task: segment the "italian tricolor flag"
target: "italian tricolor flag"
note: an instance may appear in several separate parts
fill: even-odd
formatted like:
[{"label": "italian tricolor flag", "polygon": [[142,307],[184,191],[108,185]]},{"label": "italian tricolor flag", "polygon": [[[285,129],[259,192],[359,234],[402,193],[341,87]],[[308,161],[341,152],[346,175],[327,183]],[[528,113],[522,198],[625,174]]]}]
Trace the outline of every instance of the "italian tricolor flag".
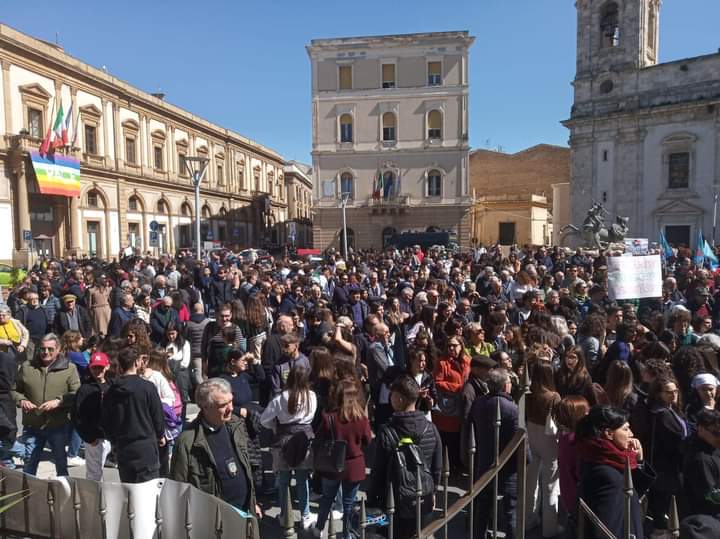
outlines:
[{"label": "italian tricolor flag", "polygon": [[65,126],[63,106],[61,101],[53,127],[53,131],[51,136],[51,140],[53,148],[58,148],[64,146],[63,137],[63,130]]}]

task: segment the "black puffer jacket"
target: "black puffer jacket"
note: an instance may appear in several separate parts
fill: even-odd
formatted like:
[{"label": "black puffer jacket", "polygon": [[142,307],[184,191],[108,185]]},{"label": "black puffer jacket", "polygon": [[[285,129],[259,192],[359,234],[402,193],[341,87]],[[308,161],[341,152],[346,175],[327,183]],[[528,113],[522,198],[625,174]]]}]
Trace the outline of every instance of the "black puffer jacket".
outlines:
[{"label": "black puffer jacket", "polygon": [[[440,485],[440,480],[442,468],[442,443],[436,426],[426,419],[424,412],[417,411],[397,412],[391,417],[389,425],[395,429],[399,438],[410,437],[422,448],[423,457],[433,477],[436,486]],[[375,507],[385,507],[385,500],[388,487],[388,465],[395,447],[386,425],[380,429],[377,438],[377,447],[371,469],[373,470],[370,479],[371,483],[368,493],[369,505]]]}]

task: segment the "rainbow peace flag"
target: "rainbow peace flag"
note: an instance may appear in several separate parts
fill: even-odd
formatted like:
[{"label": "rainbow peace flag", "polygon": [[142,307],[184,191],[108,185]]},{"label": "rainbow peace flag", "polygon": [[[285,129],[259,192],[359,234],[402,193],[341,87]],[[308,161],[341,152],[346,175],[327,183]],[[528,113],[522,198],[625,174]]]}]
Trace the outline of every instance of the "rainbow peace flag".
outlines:
[{"label": "rainbow peace flag", "polygon": [[41,156],[37,151],[31,151],[30,153],[33,166],[38,183],[39,189],[42,194],[60,195],[70,197],[78,197],[81,191],[80,176],[80,161],[75,158],[57,153],[53,153],[46,156]]}]

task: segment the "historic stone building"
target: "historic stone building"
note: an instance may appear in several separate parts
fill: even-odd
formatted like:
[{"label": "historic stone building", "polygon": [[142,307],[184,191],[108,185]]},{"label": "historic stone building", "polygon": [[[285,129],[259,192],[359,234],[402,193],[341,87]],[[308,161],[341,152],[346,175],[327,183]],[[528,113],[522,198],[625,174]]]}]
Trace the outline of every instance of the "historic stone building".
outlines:
[{"label": "historic stone building", "polygon": [[671,243],[693,245],[698,229],[709,239],[713,225],[713,205],[720,179],[720,53],[716,53],[658,64],[660,0],[621,0],[615,1],[577,0],[577,70],[574,82],[574,102],[570,119],[563,123],[571,130],[572,168],[572,221],[578,224],[593,201],[603,203],[609,211],[611,221],[619,214],[630,218],[631,235],[656,241],[661,229]]},{"label": "historic stone building", "polygon": [[[473,221],[473,237],[486,245],[498,242],[504,245],[515,244],[530,244],[537,245],[550,243],[554,228],[568,223],[556,220],[553,215],[555,184],[568,184],[570,176],[570,149],[546,144],[539,144],[512,154],[486,149],[473,150],[470,154],[470,188],[474,198]],[[565,198],[558,201],[561,206],[569,206],[569,198],[565,190]]]},{"label": "historic stone building", "polygon": [[[112,258],[129,245],[145,252],[151,249],[149,223],[158,222],[156,253],[192,246],[194,239],[194,190],[183,163],[187,156],[204,156],[210,160],[201,191],[201,241],[217,241],[232,247],[258,246],[261,241],[283,242],[288,216],[288,195],[284,177],[285,159],[274,150],[227,129],[204,120],[163,100],[162,94],[148,94],[65,53],[62,49],[0,24],[0,164],[0,227],[5,233],[0,245],[0,261],[26,262],[29,245],[38,254],[61,255],[69,251]],[[38,149],[61,104],[66,112],[71,109],[69,146],[56,151],[80,159],[80,197],[43,194],[28,152]],[[299,216],[309,217],[309,187],[305,181],[299,191]]]},{"label": "historic stone building", "polygon": [[341,200],[344,192],[347,197],[348,243],[356,248],[380,248],[395,232],[441,229],[453,232],[461,244],[468,245],[470,238],[470,195],[468,187],[468,51],[475,39],[466,32],[438,32],[414,34],[313,40],[307,48],[312,68],[313,167],[315,184],[314,244],[316,248],[340,247],[342,236]]}]

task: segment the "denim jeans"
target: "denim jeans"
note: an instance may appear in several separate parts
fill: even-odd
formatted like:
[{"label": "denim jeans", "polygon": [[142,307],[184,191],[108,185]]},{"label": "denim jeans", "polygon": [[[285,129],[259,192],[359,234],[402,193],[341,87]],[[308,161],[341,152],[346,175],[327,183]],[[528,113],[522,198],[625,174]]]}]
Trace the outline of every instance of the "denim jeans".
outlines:
[{"label": "denim jeans", "polygon": [[343,539],[350,538],[350,524],[356,496],[360,482],[352,482],[350,481],[322,478],[322,497],[319,503],[318,519],[316,526],[318,529],[323,530],[332,506],[339,489],[342,485],[343,525]]},{"label": "denim jeans", "polygon": [[[303,517],[308,516],[310,512],[309,501],[309,485],[308,478],[309,470],[305,469],[295,469],[296,488],[299,508]],[[277,485],[279,492],[279,498],[281,514],[283,514],[287,503],[287,488],[290,484],[293,470],[277,471]]]},{"label": "denim jeans", "polygon": [[36,475],[38,466],[43,454],[46,443],[50,446],[55,463],[56,471],[57,476],[68,476],[67,461],[65,446],[68,440],[69,429],[69,425],[64,425],[60,427],[41,429],[36,429],[32,427],[24,427],[23,433],[23,437],[25,441],[25,459],[24,472],[32,475]]},{"label": "denim jeans", "polygon": [[80,436],[74,428],[70,431],[69,437],[67,454],[68,458],[70,458],[79,456],[80,449],[83,444],[82,440]]},{"label": "denim jeans", "polygon": [[25,454],[25,448],[24,444],[17,440],[0,440],[0,464],[7,469],[15,469],[16,467],[13,460],[13,457],[24,458]]}]

